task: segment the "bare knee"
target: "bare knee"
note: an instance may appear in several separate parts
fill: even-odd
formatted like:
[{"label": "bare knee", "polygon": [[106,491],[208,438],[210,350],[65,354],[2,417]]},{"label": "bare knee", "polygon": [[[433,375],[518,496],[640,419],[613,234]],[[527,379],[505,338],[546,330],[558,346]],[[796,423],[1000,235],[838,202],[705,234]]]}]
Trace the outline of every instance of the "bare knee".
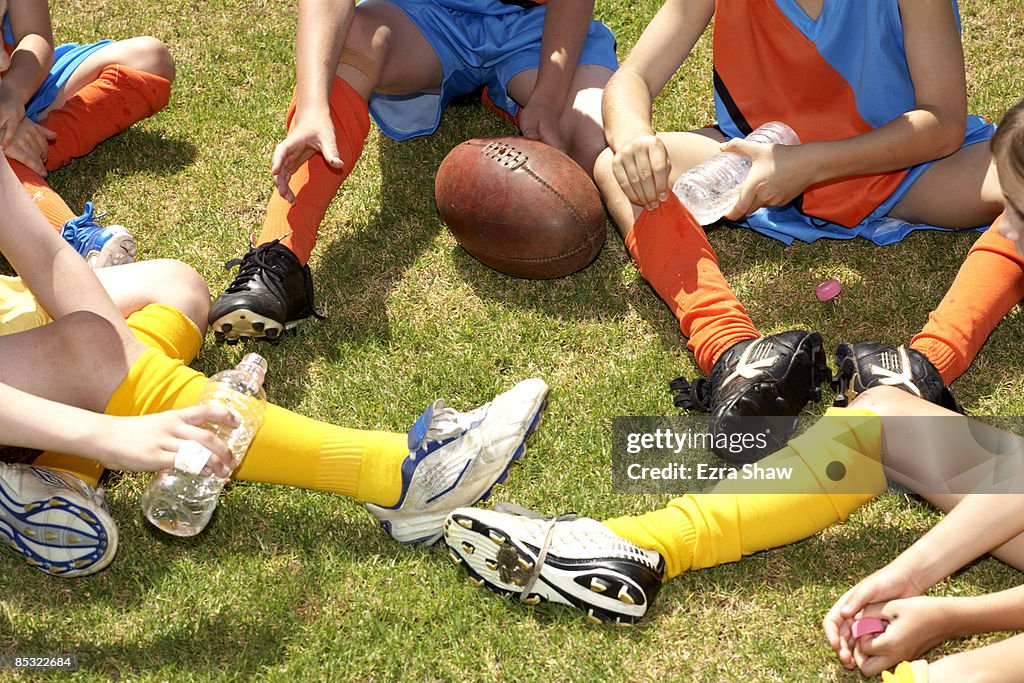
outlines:
[{"label": "bare knee", "polygon": [[150,294],[153,303],[160,303],[177,309],[196,324],[201,333],[205,333],[210,303],[210,293],[206,282],[198,272],[186,263],[170,259],[144,262],[152,269],[150,280],[154,289]]},{"label": "bare knee", "polygon": [[888,386],[874,386],[857,395],[850,405],[851,408],[864,409],[879,415],[894,415],[907,414],[908,410],[914,403],[922,400],[901,389]]},{"label": "bare knee", "polygon": [[[345,40],[344,51],[337,69],[337,75],[343,78],[358,91],[366,90],[366,95],[379,87],[384,65],[391,48],[393,33],[391,27],[381,21],[372,7],[356,7],[352,25]],[[363,84],[352,80],[363,81]]]},{"label": "bare knee", "polygon": [[634,207],[624,193],[615,177],[612,165],[614,154],[610,148],[606,148],[598,155],[594,168],[594,178],[605,202],[608,213],[610,214],[620,233],[624,237],[630,232],[635,220],[635,214]]},{"label": "bare knee", "polygon": [[110,367],[123,359],[125,339],[120,332],[110,321],[90,311],[75,311],[59,318],[46,328],[53,335],[52,340],[61,359],[68,367]]},{"label": "bare knee", "polygon": [[175,75],[175,66],[173,58],[167,46],[159,39],[149,36],[142,36],[118,42],[120,53],[118,57],[118,62],[137,70],[152,74],[173,82]]}]

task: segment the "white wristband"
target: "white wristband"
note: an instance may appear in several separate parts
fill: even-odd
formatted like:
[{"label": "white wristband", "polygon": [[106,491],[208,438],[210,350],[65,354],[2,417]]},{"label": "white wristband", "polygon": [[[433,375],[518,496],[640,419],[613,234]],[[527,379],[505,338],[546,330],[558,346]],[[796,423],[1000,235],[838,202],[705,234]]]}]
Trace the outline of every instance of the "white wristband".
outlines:
[{"label": "white wristband", "polygon": [[174,459],[174,468],[192,474],[200,474],[212,455],[211,451],[197,441],[191,440],[183,441]]}]

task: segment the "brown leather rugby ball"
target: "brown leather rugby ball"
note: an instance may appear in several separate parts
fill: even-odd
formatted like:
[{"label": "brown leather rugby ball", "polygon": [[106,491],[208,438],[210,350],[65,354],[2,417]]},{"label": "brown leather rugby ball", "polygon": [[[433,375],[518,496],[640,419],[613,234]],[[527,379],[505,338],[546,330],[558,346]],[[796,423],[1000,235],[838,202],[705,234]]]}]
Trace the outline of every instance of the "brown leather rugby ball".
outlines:
[{"label": "brown leather rugby ball", "polygon": [[606,233],[606,215],[597,188],[587,174],[567,155],[544,143],[516,136],[470,139],[455,147],[440,164],[435,179],[435,196],[440,216],[463,248],[482,263],[505,274],[528,279],[547,279],[567,276],[584,268],[594,260],[602,248]]}]

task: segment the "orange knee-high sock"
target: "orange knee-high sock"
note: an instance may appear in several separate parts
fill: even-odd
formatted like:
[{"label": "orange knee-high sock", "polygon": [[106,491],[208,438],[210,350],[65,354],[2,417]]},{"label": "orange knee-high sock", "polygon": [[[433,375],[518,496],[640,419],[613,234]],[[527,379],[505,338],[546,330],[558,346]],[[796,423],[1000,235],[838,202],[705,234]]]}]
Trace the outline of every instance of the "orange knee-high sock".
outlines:
[{"label": "orange knee-high sock", "polygon": [[[264,225],[256,244],[263,244],[285,236],[280,242],[292,250],[302,264],[307,263],[316,242],[319,227],[334,196],[362,153],[365,140],[369,132],[369,118],[367,104],[359,94],[343,79],[335,77],[329,99],[329,106],[336,137],[339,154],[344,166],[340,169],[331,168],[321,154],[315,154],[295,171],[290,180],[290,187],[296,199],[295,204],[291,204],[274,191],[269,201]],[[294,98],[287,115],[287,126],[290,130],[295,111]]]},{"label": "orange knee-high sock", "polygon": [[128,128],[136,122],[154,114],[168,104],[170,93],[170,82],[162,77],[118,64],[106,66],[96,78],[70,97],[61,108],[52,111],[41,124],[58,134],[55,140],[50,141],[46,169],[53,170],[66,164],[73,158],[84,156],[103,141]]},{"label": "orange knee-high sock", "polygon": [[15,174],[36,205],[43,213],[52,226],[60,230],[68,220],[76,217],[75,213],[70,209],[64,201],[46,182],[41,176],[19,162],[12,159],[8,159]]},{"label": "orange knee-high sock", "polygon": [[735,296],[721,272],[714,252],[703,230],[689,211],[672,195],[669,200],[654,211],[643,211],[625,239],[626,246],[638,265],[641,273],[670,308],[679,321],[682,332],[688,339],[688,348],[694,353],[697,365],[708,374],[720,354],[739,341],[760,337],[759,333],[742,305]]},{"label": "orange knee-high sock", "polygon": [[[1014,243],[1002,237],[993,227],[984,233],[971,248],[952,285],[921,331],[912,339],[910,346],[927,356],[938,370],[947,385],[965,372],[994,328],[1012,308],[1024,298],[1024,259],[1017,253]],[[1003,220],[1001,215],[996,222]]]}]

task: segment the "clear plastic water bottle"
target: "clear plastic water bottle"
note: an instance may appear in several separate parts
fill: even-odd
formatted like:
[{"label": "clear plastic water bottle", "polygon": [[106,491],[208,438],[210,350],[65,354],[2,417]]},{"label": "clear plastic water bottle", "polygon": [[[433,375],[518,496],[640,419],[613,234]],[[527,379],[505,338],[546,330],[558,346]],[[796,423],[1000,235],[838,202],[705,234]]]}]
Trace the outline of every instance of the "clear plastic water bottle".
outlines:
[{"label": "clear plastic water bottle", "polygon": [[[155,473],[141,499],[141,507],[148,520],[163,531],[176,536],[194,536],[201,532],[210,520],[218,502],[219,494],[229,478],[212,475],[204,476],[177,469],[165,469]],[[246,355],[234,369],[221,372],[210,377],[198,401],[198,405],[217,403],[225,406],[237,417],[239,425],[232,430],[218,423],[206,423],[201,426],[220,437],[229,447],[237,463],[240,464],[261,424],[266,407],[266,397],[262,386],[267,367],[266,359],[253,353]]]},{"label": "clear plastic water bottle", "polygon": [[[751,160],[744,156],[728,152],[719,152],[710,158],[681,175],[673,186],[673,191],[690,211],[701,225],[708,225],[718,220],[734,206],[739,197],[740,188],[751,167]],[[799,136],[785,123],[773,121],[764,124],[749,134],[745,140],[766,144],[800,145]]]}]

